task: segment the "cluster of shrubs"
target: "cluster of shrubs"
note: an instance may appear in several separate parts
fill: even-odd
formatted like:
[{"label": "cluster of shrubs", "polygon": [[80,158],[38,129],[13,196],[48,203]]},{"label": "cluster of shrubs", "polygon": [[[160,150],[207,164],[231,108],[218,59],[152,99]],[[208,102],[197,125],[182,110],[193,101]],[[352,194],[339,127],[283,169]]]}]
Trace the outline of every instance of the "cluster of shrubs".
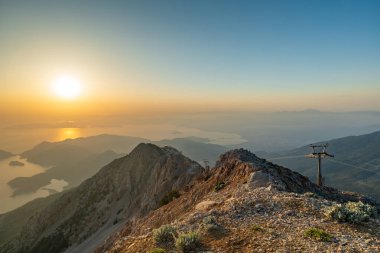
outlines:
[{"label": "cluster of shrubs", "polygon": [[176,198],[180,197],[180,193],[176,190],[172,190],[168,192],[160,201],[160,206],[161,206],[165,205],[169,203]]},{"label": "cluster of shrubs", "polygon": [[157,244],[165,245],[166,244],[170,244],[174,242],[175,238],[177,235],[175,228],[169,225],[164,225],[157,229],[154,229],[153,232],[153,237]]},{"label": "cluster of shrubs", "polygon": [[216,234],[223,231],[223,227],[218,223],[215,216],[211,215],[203,218],[202,222],[202,226],[206,233],[212,234]]},{"label": "cluster of shrubs", "polygon": [[347,222],[355,224],[359,224],[370,220],[370,218],[375,218],[377,215],[377,211],[376,207],[369,205],[360,201],[358,202],[349,202],[342,204],[336,204],[332,206],[325,209],[325,215],[333,219],[343,222]]},{"label": "cluster of shrubs", "polygon": [[328,242],[332,241],[333,237],[333,236],[323,230],[316,228],[311,228],[305,231],[305,235],[311,238],[316,239],[322,241]]},{"label": "cluster of shrubs", "polygon": [[198,249],[201,245],[201,240],[199,234],[195,232],[191,232],[187,233],[184,233],[180,234],[178,238],[176,238],[175,243],[175,245],[177,249],[182,251],[183,252],[192,252]]},{"label": "cluster of shrubs", "polygon": [[[178,234],[175,228],[169,225],[164,225],[159,228],[154,230],[153,231],[153,236],[156,244],[169,246],[169,245],[174,243],[175,247],[179,250],[183,252],[191,252],[197,250],[201,245],[201,239],[198,233],[195,232],[183,233]],[[158,248],[154,249],[153,253],[159,253],[164,252],[163,249]]]}]

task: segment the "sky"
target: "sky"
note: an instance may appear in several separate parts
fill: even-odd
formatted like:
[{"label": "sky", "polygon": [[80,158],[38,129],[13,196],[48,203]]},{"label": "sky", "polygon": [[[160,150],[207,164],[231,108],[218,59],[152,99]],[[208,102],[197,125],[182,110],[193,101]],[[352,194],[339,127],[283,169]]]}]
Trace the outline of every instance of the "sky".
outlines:
[{"label": "sky", "polygon": [[[357,0],[225,1],[218,0],[188,1],[177,0],[145,1],[67,0],[63,1],[39,0],[28,1],[10,0],[0,0],[0,117],[19,117],[49,115],[58,115],[68,119],[74,115],[133,113],[150,113],[202,111],[262,111],[301,110],[309,108],[334,111],[380,110],[380,1]],[[68,100],[52,92],[52,85],[62,75],[74,76],[81,84],[81,96]]]}]

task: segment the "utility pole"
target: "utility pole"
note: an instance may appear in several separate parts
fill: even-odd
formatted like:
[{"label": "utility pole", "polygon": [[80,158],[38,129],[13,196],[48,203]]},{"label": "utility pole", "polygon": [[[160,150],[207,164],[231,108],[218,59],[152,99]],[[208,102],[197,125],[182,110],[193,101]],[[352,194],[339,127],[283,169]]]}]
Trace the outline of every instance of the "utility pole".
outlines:
[{"label": "utility pole", "polygon": [[317,168],[317,184],[318,186],[322,186],[323,185],[322,168],[322,158],[325,158],[334,157],[334,155],[328,154],[326,150],[328,146],[327,142],[326,144],[322,145],[310,145],[313,151],[311,154],[306,155],[306,157],[311,158],[316,158],[317,160],[318,165]]}]

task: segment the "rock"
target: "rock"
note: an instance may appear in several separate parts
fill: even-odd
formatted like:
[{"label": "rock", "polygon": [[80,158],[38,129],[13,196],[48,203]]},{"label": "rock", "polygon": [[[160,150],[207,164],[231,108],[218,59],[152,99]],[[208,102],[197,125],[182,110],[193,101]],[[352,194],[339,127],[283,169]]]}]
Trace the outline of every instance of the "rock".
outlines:
[{"label": "rock", "polygon": [[216,202],[215,201],[207,200],[208,201],[204,201],[199,203],[195,206],[195,210],[198,211],[207,211],[211,209],[212,207],[216,205]]}]

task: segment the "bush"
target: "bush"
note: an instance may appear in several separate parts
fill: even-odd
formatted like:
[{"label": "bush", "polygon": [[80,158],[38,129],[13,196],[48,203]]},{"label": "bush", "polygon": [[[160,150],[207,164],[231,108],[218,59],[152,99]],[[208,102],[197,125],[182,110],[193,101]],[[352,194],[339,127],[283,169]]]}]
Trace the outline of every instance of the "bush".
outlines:
[{"label": "bush", "polygon": [[195,251],[196,250],[201,246],[201,242],[200,237],[198,234],[199,233],[192,232],[188,232],[190,233],[185,234],[187,233],[180,234],[178,238],[176,239],[175,244],[176,248],[181,251],[186,253],[187,252]]},{"label": "bush", "polygon": [[149,253],[166,253],[166,250],[161,248],[155,248],[151,250],[150,249]]},{"label": "bush", "polygon": [[169,225],[164,225],[157,229],[154,229],[153,231],[153,235],[154,239],[157,244],[165,244],[172,243],[174,242],[174,238],[176,234],[176,232],[175,228]]},{"label": "bush", "polygon": [[264,229],[260,226],[256,224],[252,224],[250,228],[251,228],[252,231],[263,232],[264,232]]},{"label": "bush", "polygon": [[311,198],[318,198],[319,196],[315,193],[311,192],[308,192],[304,193],[304,196]]},{"label": "bush", "polygon": [[347,222],[355,224],[359,224],[368,221],[371,217],[374,218],[376,217],[377,213],[376,207],[364,203],[360,201],[358,202],[349,202],[342,204],[337,204],[332,206],[325,209],[325,215],[333,219],[343,222]]},{"label": "bush", "polygon": [[202,225],[204,229],[207,233],[214,233],[219,232],[224,229],[223,228],[216,220],[216,217],[211,215],[212,216],[208,216],[204,218],[203,219],[203,223]]},{"label": "bush", "polygon": [[173,191],[169,191],[160,201],[160,206],[161,206],[165,205],[169,203],[174,199],[180,197],[180,193],[176,190],[171,190]]},{"label": "bush", "polygon": [[311,238],[313,238],[322,241],[329,242],[331,241],[333,237],[328,233],[320,229],[316,228],[311,228],[305,231],[305,235]]},{"label": "bush", "polygon": [[218,182],[217,183],[214,188],[214,189],[216,192],[222,189],[226,186],[226,183],[222,181]]}]

